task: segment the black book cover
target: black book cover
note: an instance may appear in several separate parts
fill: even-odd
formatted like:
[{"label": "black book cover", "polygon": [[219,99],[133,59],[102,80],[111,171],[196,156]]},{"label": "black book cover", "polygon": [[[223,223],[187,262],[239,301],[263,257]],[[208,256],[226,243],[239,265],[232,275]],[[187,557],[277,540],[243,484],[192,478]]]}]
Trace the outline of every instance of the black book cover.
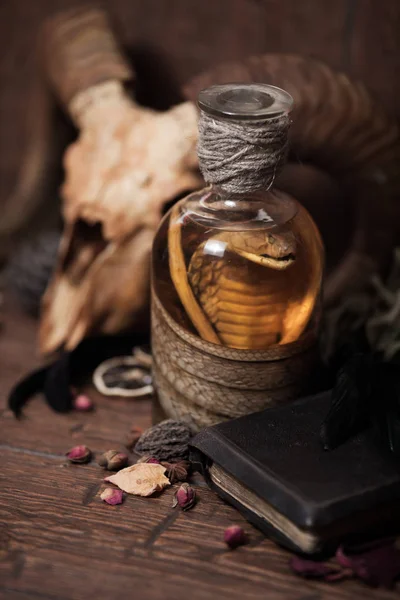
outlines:
[{"label": "black book cover", "polygon": [[[281,407],[273,408],[219,424],[201,431],[192,442],[193,457],[201,462],[205,476],[220,495],[236,506],[257,526],[287,545],[308,553],[318,552],[329,542],[340,541],[346,534],[375,527],[386,522],[392,525],[397,515],[400,496],[400,468],[394,457],[381,451],[373,438],[372,431],[367,431],[351,439],[333,451],[324,451],[319,436],[320,426],[329,409],[330,395],[326,392]],[[267,508],[267,518],[264,511],[256,508],[260,499]],[[219,483],[220,477],[214,475],[223,473],[224,484]],[[241,487],[245,495],[235,493]]]}]

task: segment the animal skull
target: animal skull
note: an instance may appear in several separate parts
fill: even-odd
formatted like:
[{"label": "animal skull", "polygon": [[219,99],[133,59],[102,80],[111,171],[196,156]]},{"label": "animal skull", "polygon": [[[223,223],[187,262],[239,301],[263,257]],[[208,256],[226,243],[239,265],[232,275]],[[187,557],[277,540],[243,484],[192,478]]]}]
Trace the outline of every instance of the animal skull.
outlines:
[{"label": "animal skull", "polygon": [[43,353],[50,353],[61,347],[71,350],[89,333],[115,333],[142,321],[142,316],[148,305],[150,256],[152,241],[166,203],[185,191],[199,187],[202,181],[196,169],[197,113],[193,103],[187,102],[174,107],[165,112],[158,112],[139,106],[126,95],[120,82],[108,81],[80,93],[72,100],[69,109],[80,130],[79,139],[67,149],[64,159],[66,177],[62,190],[64,205],[65,228],[60,247],[57,267],[43,299],[39,339],[40,348]]}]

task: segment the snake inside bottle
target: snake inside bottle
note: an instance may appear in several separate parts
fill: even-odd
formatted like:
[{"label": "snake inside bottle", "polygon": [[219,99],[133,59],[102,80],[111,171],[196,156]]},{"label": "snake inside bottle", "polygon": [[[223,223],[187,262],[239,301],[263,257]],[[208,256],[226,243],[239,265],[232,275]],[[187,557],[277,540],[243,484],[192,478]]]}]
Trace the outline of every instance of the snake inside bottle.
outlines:
[{"label": "snake inside bottle", "polygon": [[[195,428],[246,412],[244,397],[246,386],[258,391],[249,393],[256,409],[262,408],[272,400],[271,390],[286,398],[298,392],[300,379],[307,377],[308,369],[297,358],[303,351],[307,357],[310,346],[316,338],[320,313],[320,295],[323,267],[323,246],[316,226],[307,211],[294,199],[271,187],[282,162],[283,149],[277,145],[286,143],[288,135],[276,128],[284,127],[291,103],[290,95],[270,86],[214,86],[200,95],[199,106],[209,119],[206,132],[199,142],[211,146],[232,130],[232,156],[219,155],[222,177],[218,174],[218,163],[207,147],[199,161],[210,161],[202,171],[210,183],[204,189],[190,195],[172,208],[161,223],[153,246],[153,345],[155,382],[163,408],[169,416],[181,418],[190,413]],[[260,380],[250,379],[245,372],[254,361],[259,363]],[[243,173],[247,174],[254,156],[254,186],[243,185]],[[226,386],[231,400],[239,389],[236,410],[225,408]],[[235,361],[235,376],[229,379],[223,375],[226,361]],[[271,125],[275,126],[264,145],[263,128]],[[271,373],[269,382],[267,371],[261,376],[264,364]],[[272,140],[272,150],[268,156],[268,140]],[[237,155],[239,163],[233,164]]]}]

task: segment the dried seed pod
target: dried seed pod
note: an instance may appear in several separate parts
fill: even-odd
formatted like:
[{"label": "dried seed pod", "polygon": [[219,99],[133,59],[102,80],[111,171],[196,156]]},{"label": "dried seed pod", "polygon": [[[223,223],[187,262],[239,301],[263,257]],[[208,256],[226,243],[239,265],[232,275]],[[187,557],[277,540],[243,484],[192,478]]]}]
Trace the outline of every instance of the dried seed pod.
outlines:
[{"label": "dried seed pod", "polygon": [[128,455],[120,452],[117,450],[109,450],[101,455],[98,460],[98,464],[103,467],[109,470],[117,471],[127,466],[128,460]]},{"label": "dried seed pod", "polygon": [[186,511],[193,507],[196,501],[196,494],[194,488],[185,483],[180,486],[180,487],[175,494],[172,506],[175,507],[179,505],[182,510]]},{"label": "dried seed pod", "polygon": [[146,430],[139,439],[135,448],[135,453],[152,456],[160,460],[164,460],[168,461],[180,459],[187,459],[189,452],[188,444],[191,438],[191,431],[185,422],[171,419],[168,419]]},{"label": "dried seed pod", "polygon": [[224,542],[232,549],[237,547],[246,543],[246,535],[244,531],[240,526],[236,525],[232,525],[227,528],[224,533]]},{"label": "dried seed pod", "polygon": [[72,448],[66,453],[68,460],[72,463],[82,464],[87,463],[91,460],[92,454],[90,449],[84,445],[80,445]]},{"label": "dried seed pod", "polygon": [[166,475],[169,479],[172,484],[176,483],[180,481],[186,481],[190,471],[191,465],[190,461],[184,460],[177,462],[173,463],[167,462],[160,462],[166,469]]},{"label": "dried seed pod", "polygon": [[122,503],[123,501],[123,494],[122,490],[114,488],[108,487],[104,489],[105,490],[101,493],[100,497],[103,501],[110,505],[117,505]]}]

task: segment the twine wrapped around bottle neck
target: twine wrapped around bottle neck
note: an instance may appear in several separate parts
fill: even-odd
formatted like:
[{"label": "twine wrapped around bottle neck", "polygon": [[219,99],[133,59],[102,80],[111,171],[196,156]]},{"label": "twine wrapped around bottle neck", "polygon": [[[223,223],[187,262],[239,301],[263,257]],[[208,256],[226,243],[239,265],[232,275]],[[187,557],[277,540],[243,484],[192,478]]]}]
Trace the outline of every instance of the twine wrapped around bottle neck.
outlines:
[{"label": "twine wrapped around bottle neck", "polygon": [[199,159],[200,169],[207,183],[216,184],[228,193],[239,194],[269,189],[285,162],[288,149],[288,132],[290,124],[290,119],[288,113],[282,113],[276,116],[258,121],[219,119],[201,111],[199,122],[199,134],[197,150]]}]

